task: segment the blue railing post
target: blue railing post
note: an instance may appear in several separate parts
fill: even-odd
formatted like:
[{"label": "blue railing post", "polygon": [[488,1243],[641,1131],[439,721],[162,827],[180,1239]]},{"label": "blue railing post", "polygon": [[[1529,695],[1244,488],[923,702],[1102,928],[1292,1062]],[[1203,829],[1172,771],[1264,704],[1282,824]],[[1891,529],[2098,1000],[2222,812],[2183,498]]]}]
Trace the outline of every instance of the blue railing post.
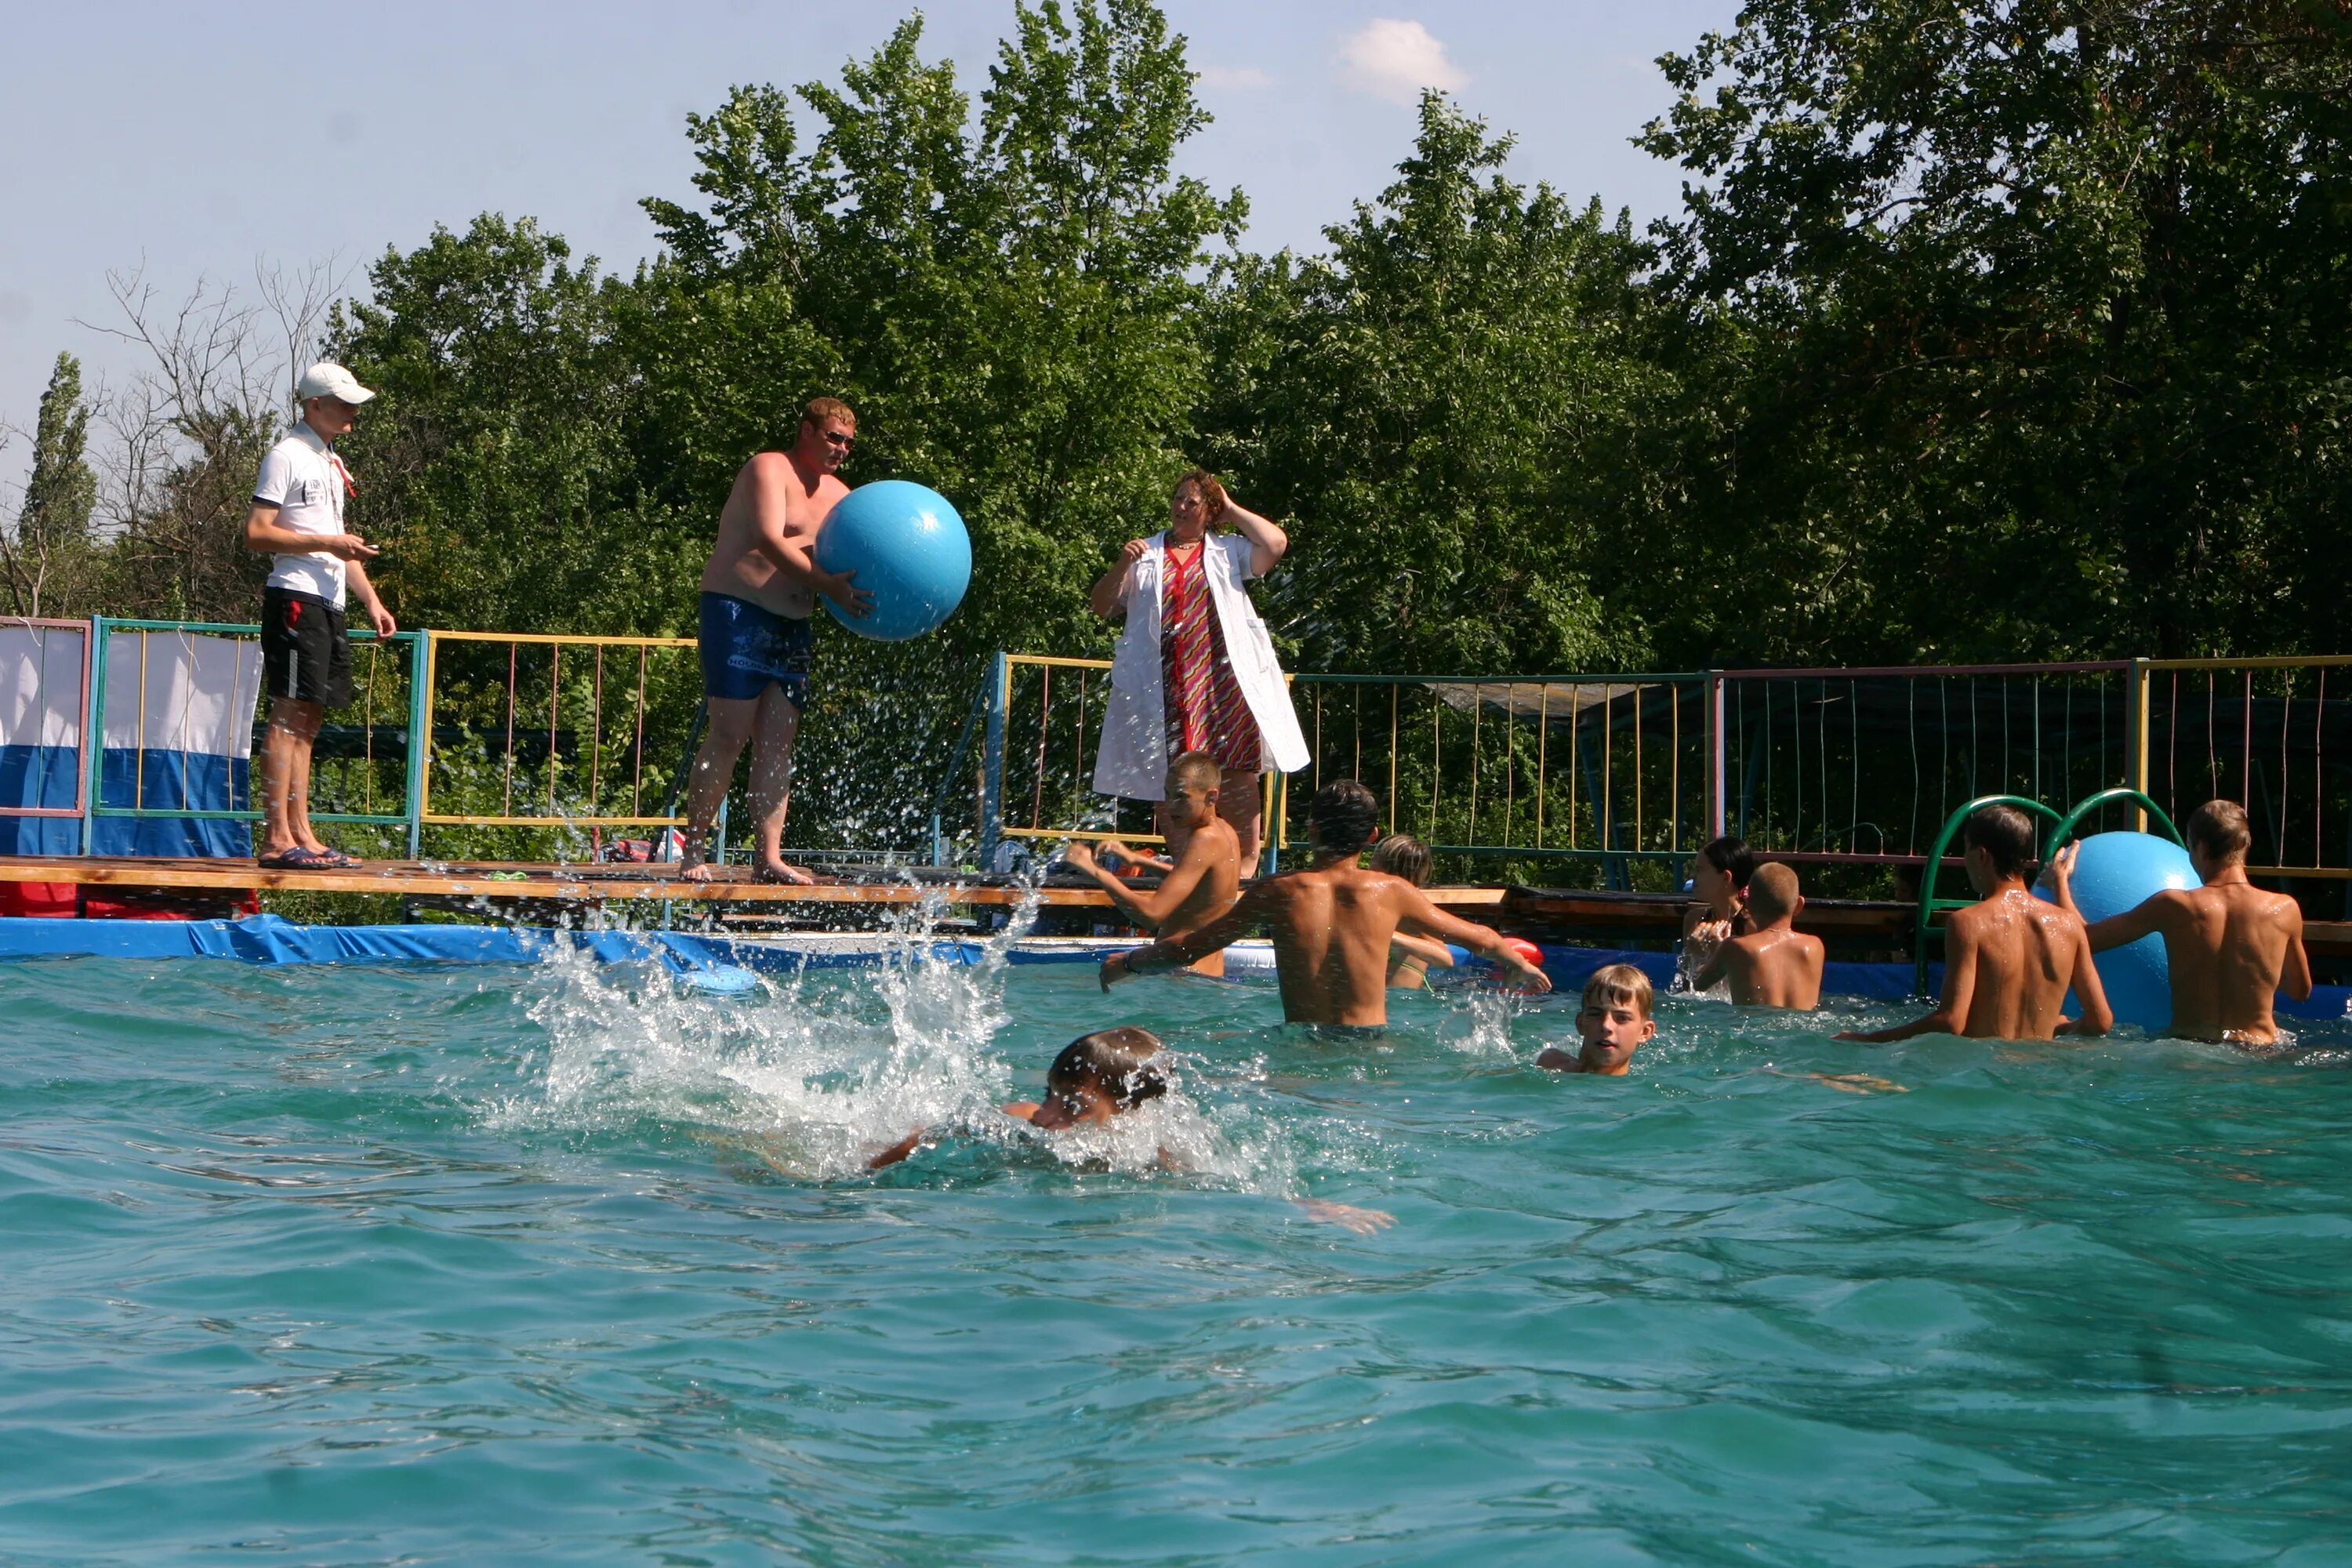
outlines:
[{"label": "blue railing post", "polygon": [[986,700],[982,814],[981,867],[983,873],[993,872],[1001,836],[1005,735],[1010,693],[1010,664],[1008,656],[1000,650],[991,656],[985,689]]}]

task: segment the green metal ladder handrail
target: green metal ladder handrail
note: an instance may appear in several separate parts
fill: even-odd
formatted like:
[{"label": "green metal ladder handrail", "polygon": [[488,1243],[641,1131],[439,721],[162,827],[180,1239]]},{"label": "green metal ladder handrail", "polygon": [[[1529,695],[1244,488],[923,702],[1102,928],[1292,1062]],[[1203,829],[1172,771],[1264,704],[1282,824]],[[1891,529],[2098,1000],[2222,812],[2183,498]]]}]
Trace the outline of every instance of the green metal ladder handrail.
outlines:
[{"label": "green metal ladder handrail", "polygon": [[1923,871],[1915,941],[1915,991],[1921,995],[1927,995],[1928,943],[1934,914],[1967,906],[1972,900],[1937,898],[1934,893],[1946,855],[1969,816],[1989,805],[2012,805],[2048,820],[2053,825],[2044,840],[2042,858],[2045,862],[2072,837],[2079,825],[2096,811],[2119,801],[2131,801],[2155,818],[2176,844],[2185,843],[2169,816],[2145,793],[2124,785],[2095,792],[2063,816],[2042,802],[2010,795],[1989,795],[1966,802],[1949,814],[1935,842]]},{"label": "green metal ladder handrail", "polygon": [[2142,791],[2127,786],[2118,786],[2099,791],[2075,805],[2053,829],[2044,845],[2042,857],[2045,862],[2072,837],[2082,821],[2104,806],[2120,800],[2136,801],[2142,811],[2154,817],[2172,841],[2185,848],[2185,839],[2168,814]]}]

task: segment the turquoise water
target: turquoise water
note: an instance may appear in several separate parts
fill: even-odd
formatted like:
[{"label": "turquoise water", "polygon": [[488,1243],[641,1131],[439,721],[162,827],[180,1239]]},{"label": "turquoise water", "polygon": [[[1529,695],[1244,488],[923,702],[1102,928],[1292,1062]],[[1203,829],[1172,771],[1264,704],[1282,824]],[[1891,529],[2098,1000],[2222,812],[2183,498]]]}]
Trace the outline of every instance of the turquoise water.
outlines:
[{"label": "turquoise water", "polygon": [[[2162,1041],[2055,1049],[1933,1040],[1874,1048],[1822,1037],[1877,1010],[1773,1020],[1676,1000],[1625,1080],[1551,1077],[1525,1064],[1570,1032],[1568,1003],[1412,996],[1389,1043],[1322,1043],[1280,1030],[1271,989],[1178,978],[1098,994],[1084,967],[821,973],[749,1003],[685,999],[656,975],[574,967],[401,971],[45,960],[0,966],[0,1557],[12,1563],[2343,1563],[2352,1552],[2352,1035],[2323,1028],[2279,1060]],[[1056,1142],[991,1121],[1075,1033],[1115,1020],[1151,1024],[1181,1051],[1181,1094],[1100,1141]],[[939,1145],[878,1177],[856,1173],[862,1152],[921,1121],[943,1129]],[[1383,1208],[1394,1227],[1362,1237],[1307,1217],[1298,1197]]]}]

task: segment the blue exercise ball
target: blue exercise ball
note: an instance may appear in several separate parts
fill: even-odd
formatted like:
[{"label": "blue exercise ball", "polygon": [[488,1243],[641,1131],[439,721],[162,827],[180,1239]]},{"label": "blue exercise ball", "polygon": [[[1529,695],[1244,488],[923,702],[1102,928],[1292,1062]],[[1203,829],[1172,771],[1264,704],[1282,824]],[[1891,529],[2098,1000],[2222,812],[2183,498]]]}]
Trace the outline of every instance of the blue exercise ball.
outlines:
[{"label": "blue exercise ball", "polygon": [[890,479],[859,486],[835,506],[820,529],[814,552],[815,564],[827,573],[855,572],[854,587],[873,595],[869,614],[855,617],[827,597],[824,605],[841,625],[863,637],[886,641],[904,641],[937,629],[959,605],[971,582],[971,552],[968,531],[954,506],[934,490],[911,481]]},{"label": "blue exercise ball", "polygon": [[[2159,891],[2201,886],[2186,850],[2167,839],[2138,832],[2108,832],[2084,838],[2070,882],[2075,904],[2086,921],[2095,923],[2134,908]],[[2133,1024],[2153,1035],[2168,1029],[2172,1009],[2168,963],[2162,938],[2152,934],[2125,946],[2099,953],[2095,961],[2111,1008],[2119,1021]],[[2033,890],[2045,900],[2053,897],[2046,870]]]}]

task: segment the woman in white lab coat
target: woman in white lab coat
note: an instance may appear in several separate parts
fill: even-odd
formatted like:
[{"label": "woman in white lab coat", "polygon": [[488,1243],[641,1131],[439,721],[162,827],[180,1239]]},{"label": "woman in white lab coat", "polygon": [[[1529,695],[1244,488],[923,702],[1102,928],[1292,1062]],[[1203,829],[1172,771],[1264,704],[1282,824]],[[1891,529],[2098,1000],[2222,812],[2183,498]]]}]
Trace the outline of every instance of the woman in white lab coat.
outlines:
[{"label": "woman in white lab coat", "polygon": [[1287,550],[1286,534],[1275,523],[1232,500],[1213,475],[1197,469],[1179,479],[1171,500],[1171,527],[1149,539],[1132,540],[1091,591],[1091,606],[1098,616],[1126,621],[1114,658],[1094,786],[1100,793],[1158,802],[1163,800],[1167,764],[1178,752],[1197,750],[1213,754],[1225,773],[1217,809],[1238,833],[1244,875],[1254,874],[1261,840],[1261,779],[1267,770],[1297,771],[1308,763],[1307,750],[1267,632],[1248,596],[1246,583],[1272,569]]}]

